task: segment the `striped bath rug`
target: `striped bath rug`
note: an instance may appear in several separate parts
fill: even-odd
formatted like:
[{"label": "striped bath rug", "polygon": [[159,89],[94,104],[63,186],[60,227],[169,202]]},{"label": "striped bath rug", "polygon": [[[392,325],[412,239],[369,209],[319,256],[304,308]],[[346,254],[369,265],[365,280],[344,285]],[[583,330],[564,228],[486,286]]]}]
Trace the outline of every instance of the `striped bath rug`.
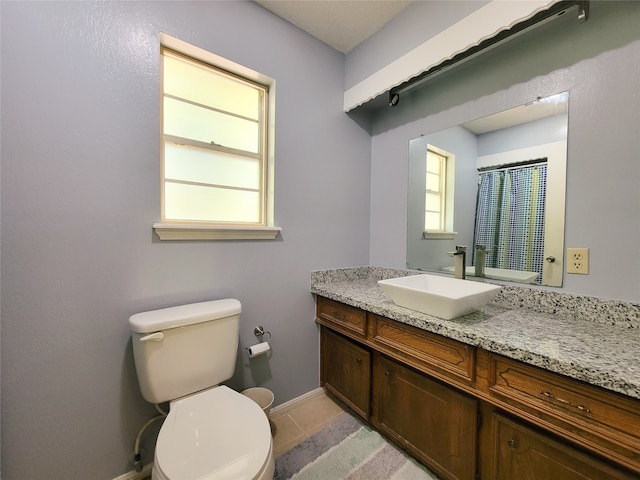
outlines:
[{"label": "striped bath rug", "polygon": [[374,430],[359,421],[349,413],[344,413],[322,430],[287,452],[276,458],[274,480],[438,480],[437,476],[388,441]]}]

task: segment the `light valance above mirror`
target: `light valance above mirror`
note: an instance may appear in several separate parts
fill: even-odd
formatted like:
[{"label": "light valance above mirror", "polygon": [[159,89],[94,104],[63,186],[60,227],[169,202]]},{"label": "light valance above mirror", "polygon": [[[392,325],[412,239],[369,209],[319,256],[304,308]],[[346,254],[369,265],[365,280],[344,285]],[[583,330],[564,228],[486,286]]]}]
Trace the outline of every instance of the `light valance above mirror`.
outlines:
[{"label": "light valance above mirror", "polygon": [[[479,8],[456,23],[362,80],[352,87],[345,91],[343,109],[348,112],[383,94],[389,95],[389,104],[396,105],[402,91],[417,85],[434,75],[438,74],[503,43],[516,36],[559,17],[565,17],[570,12],[581,22],[588,20],[588,1],[562,0],[499,1],[493,0]],[[397,100],[391,101],[392,96]]]}]

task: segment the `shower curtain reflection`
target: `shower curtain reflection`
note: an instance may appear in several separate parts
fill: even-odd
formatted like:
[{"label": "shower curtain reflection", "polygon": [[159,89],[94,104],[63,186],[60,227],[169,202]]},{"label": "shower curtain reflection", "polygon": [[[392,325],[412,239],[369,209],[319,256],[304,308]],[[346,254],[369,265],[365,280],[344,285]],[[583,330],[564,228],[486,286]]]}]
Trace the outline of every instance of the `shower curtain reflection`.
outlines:
[{"label": "shower curtain reflection", "polygon": [[485,245],[489,252],[486,256],[486,267],[536,272],[540,273],[536,282],[541,283],[544,255],[544,233],[546,180],[547,168],[546,163],[541,164],[539,159],[536,165],[511,168],[502,168],[480,172],[475,222],[474,245]]}]

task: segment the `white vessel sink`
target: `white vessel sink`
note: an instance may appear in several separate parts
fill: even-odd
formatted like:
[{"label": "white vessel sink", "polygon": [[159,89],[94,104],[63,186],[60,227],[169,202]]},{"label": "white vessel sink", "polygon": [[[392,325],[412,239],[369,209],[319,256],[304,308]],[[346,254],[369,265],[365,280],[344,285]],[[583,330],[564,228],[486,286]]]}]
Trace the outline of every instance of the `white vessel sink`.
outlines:
[{"label": "white vessel sink", "polygon": [[448,320],[476,311],[487,303],[497,294],[501,287],[496,285],[427,274],[422,274],[377,281],[383,290],[392,300],[397,305]]},{"label": "white vessel sink", "polygon": [[[523,283],[535,283],[539,275],[539,272],[534,272],[518,270],[500,269],[499,268],[485,267],[485,277],[488,278],[513,281]],[[473,271],[470,275],[475,275],[475,267],[472,267]]]},{"label": "white vessel sink", "polygon": [[[489,267],[485,267],[485,278],[510,281],[521,283],[534,284],[539,275],[538,272],[504,269]],[[467,266],[465,272],[467,276],[475,276],[475,266]],[[454,266],[448,266],[441,269],[443,271],[450,272],[454,272]]]}]

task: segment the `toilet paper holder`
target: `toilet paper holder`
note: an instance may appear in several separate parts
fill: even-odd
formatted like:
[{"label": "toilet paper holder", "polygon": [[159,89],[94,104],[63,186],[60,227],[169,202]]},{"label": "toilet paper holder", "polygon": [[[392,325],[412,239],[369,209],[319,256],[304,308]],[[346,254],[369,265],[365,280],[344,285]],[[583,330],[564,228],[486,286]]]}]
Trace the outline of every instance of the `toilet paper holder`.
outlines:
[{"label": "toilet paper holder", "polygon": [[[262,337],[262,342],[245,348],[248,352],[249,358],[253,358],[261,355],[268,354],[271,350],[269,343],[271,339],[271,334],[269,331],[265,331],[263,326],[260,325],[254,328],[254,335],[257,337]],[[264,338],[265,335],[269,335],[267,339]]]},{"label": "toilet paper holder", "polygon": [[271,334],[269,331],[265,331],[264,327],[261,325],[259,325],[254,328],[254,335],[257,337],[267,335],[269,336],[268,339],[264,339],[264,341],[268,341],[267,342],[271,340]]}]

